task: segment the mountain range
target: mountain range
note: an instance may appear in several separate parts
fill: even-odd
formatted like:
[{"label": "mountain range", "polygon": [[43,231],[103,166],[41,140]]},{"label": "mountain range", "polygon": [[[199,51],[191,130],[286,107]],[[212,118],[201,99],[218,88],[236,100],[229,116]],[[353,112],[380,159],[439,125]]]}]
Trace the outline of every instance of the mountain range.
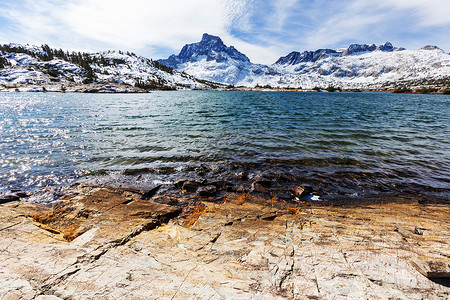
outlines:
[{"label": "mountain range", "polygon": [[166,59],[153,60],[128,52],[107,51],[95,53],[68,52],[61,49],[53,49],[46,45],[40,46],[13,44],[0,45],[0,90],[42,91],[143,92],[154,89],[208,89],[238,87],[244,88],[269,87],[297,89],[327,88],[388,90],[402,88],[429,88],[448,89],[450,85],[450,55],[436,46],[426,46],[417,50],[409,50],[399,47],[395,47],[389,42],[379,45],[371,44],[353,44],[346,48],[338,49],[320,49],[313,51],[293,51],[270,65],[252,63],[249,58],[234,47],[225,45],[220,37],[204,33],[200,42],[185,45],[178,55],[172,55]]},{"label": "mountain range", "polygon": [[389,41],[381,45],[369,44],[353,44],[346,48],[340,49],[321,49],[313,51],[292,52],[270,65],[253,64],[247,56],[231,46],[227,47],[218,36],[204,34],[200,42],[186,45],[182,49],[178,55],[173,55],[166,59],[158,61],[177,70],[185,72],[197,78],[239,86],[262,86],[304,88],[323,87],[332,86],[344,88],[358,88],[387,89],[402,86],[414,87],[427,86],[446,86],[450,81],[450,55],[436,46],[426,46],[418,50],[409,50],[399,47],[394,47]]}]

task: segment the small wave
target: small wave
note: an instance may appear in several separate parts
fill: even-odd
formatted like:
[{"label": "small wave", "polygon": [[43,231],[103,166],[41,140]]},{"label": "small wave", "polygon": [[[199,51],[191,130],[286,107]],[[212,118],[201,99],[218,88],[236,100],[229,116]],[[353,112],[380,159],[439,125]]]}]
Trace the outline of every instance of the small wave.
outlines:
[{"label": "small wave", "polygon": [[323,167],[336,166],[361,166],[361,161],[352,158],[330,157],[328,158],[312,158],[290,159],[283,159],[271,158],[266,161],[273,164],[286,164],[290,165],[309,166]]}]

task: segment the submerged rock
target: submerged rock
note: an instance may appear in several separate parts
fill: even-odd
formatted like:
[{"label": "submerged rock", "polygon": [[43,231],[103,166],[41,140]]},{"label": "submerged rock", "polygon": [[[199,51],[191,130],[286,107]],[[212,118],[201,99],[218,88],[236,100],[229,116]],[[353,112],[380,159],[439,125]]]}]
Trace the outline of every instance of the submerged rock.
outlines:
[{"label": "submerged rock", "polygon": [[209,186],[203,186],[198,188],[197,192],[199,196],[204,197],[213,197],[216,195],[217,191],[217,190],[216,186],[212,185],[207,185]]},{"label": "submerged rock", "polygon": [[266,193],[267,191],[267,187],[266,187],[261,184],[257,182],[253,182],[251,186],[251,190],[249,191],[253,192],[262,193]]},{"label": "submerged rock", "polygon": [[246,190],[244,186],[242,185],[240,185],[236,187],[235,190],[236,192],[241,193],[245,192]]},{"label": "submerged rock", "polygon": [[304,185],[306,186],[300,186],[292,188],[291,191],[295,198],[297,198],[297,200],[301,200],[303,198],[309,195],[310,195],[313,190],[311,186],[310,186]]},{"label": "submerged rock", "polygon": [[17,201],[23,198],[28,198],[29,196],[29,195],[21,190],[11,190],[3,194],[0,194],[0,204],[5,203],[11,202],[13,201]]},{"label": "submerged rock", "polygon": [[20,197],[18,195],[14,194],[7,194],[5,195],[1,195],[0,198],[0,204],[6,203],[14,201],[16,201],[20,200]]},{"label": "submerged rock", "polygon": [[283,173],[279,174],[276,174],[276,177],[277,181],[284,182],[291,182],[295,180],[293,176],[289,174]]},{"label": "submerged rock", "polygon": [[256,184],[264,187],[267,188],[271,187],[272,183],[272,181],[270,179],[266,178],[256,178],[253,183],[254,184]]},{"label": "submerged rock", "polygon": [[152,198],[159,190],[161,187],[161,185],[159,185],[155,187],[145,191],[142,194],[141,199],[145,199],[144,200]]},{"label": "submerged rock", "polygon": [[272,185],[272,181],[270,179],[262,177],[258,177],[256,178],[255,178],[251,185],[251,192],[262,193],[267,193],[269,189]]},{"label": "submerged rock", "polygon": [[240,171],[242,172],[238,172],[236,175],[236,178],[242,180],[248,180],[248,176],[249,176],[248,172],[244,171]]},{"label": "submerged rock", "polygon": [[196,192],[198,188],[201,184],[201,183],[194,181],[185,181],[182,185],[182,189],[188,192]]},{"label": "submerged rock", "polygon": [[174,183],[174,186],[177,188],[182,188],[184,183],[188,181],[188,179],[184,178],[179,178],[181,179],[177,179]]}]

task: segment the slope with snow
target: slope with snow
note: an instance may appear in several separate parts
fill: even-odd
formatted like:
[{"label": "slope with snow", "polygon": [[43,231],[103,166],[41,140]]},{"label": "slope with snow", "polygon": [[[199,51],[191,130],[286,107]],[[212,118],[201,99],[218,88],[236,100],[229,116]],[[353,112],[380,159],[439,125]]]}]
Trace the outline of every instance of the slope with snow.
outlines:
[{"label": "slope with snow", "polygon": [[154,61],[134,54],[111,51],[95,53],[71,53],[53,49],[47,46],[35,46],[14,44],[0,45],[0,90],[31,90],[35,89],[81,91],[85,88],[86,84],[109,85],[111,90],[130,91],[142,91],[154,89],[213,88],[229,85],[249,87],[262,86],[300,88],[309,89],[315,87],[325,88],[329,86],[351,89],[392,89],[400,87],[418,88],[423,87],[437,87],[448,88],[450,81],[450,55],[435,46],[427,46],[418,50],[409,50],[394,47],[390,42],[382,45],[353,44],[344,49],[320,49],[315,51],[293,52],[279,59],[270,66],[252,63],[247,56],[232,46],[226,46],[219,37],[204,34],[201,42],[185,45],[178,55],[173,55],[164,60]]},{"label": "slope with snow", "polygon": [[294,86],[330,86],[357,88],[392,88],[403,85],[408,86],[419,86],[448,81],[450,77],[450,55],[436,47],[425,47],[419,50],[392,49],[391,51],[381,50],[380,46],[371,51],[351,52],[353,45],[338,55],[324,57],[315,61],[302,61],[291,64],[274,63],[273,67],[281,73],[285,74],[281,80],[283,84]]},{"label": "slope with snow", "polygon": [[44,87],[48,90],[57,90],[64,89],[69,86],[82,86],[88,83],[99,84],[113,84],[121,86],[126,90],[130,87],[138,86],[144,89],[161,88],[209,88],[214,84],[203,81],[199,81],[192,76],[161,65],[157,62],[129,53],[116,52],[112,51],[95,53],[70,53],[59,50],[54,50],[49,48],[15,44],[1,45],[0,58],[7,63],[0,67],[0,88],[6,89],[39,86]]},{"label": "slope with snow", "polygon": [[389,42],[379,46],[354,44],[344,49],[320,49],[315,51],[293,52],[269,66],[251,63],[249,59],[233,47],[226,47],[219,37],[204,34],[200,42],[184,46],[179,55],[172,55],[167,59],[158,61],[164,64],[202,79],[240,86],[252,87],[256,85],[262,86],[303,88],[324,87],[332,86],[344,88],[395,88],[401,86],[417,87],[445,85],[449,83],[450,75],[450,55],[435,46],[427,46],[418,50],[409,50],[395,47]]},{"label": "slope with snow", "polygon": [[165,65],[184,72],[194,76],[194,77],[221,83],[235,85],[242,82],[246,82],[263,74],[271,73],[271,69],[268,66],[255,64],[251,63],[248,57],[234,48],[233,46],[227,47],[219,37],[210,35],[205,33],[200,42],[185,45],[178,55],[172,55],[167,59],[159,60],[159,62]]}]

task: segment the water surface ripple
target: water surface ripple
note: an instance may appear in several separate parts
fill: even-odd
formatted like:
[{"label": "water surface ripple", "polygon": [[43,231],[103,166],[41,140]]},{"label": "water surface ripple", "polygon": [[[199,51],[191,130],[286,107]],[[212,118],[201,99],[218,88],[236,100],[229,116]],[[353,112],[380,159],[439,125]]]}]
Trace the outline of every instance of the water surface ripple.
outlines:
[{"label": "water surface ripple", "polygon": [[328,194],[362,195],[392,191],[421,194],[431,194],[450,199],[450,97],[443,95],[400,95],[384,93],[327,93],[259,92],[178,91],[174,92],[155,92],[148,94],[56,94],[6,93],[0,94],[0,191],[15,189],[30,190],[51,186],[68,184],[84,172],[97,169],[119,170],[134,168],[207,164],[246,164],[254,168],[271,169],[299,175]]}]

